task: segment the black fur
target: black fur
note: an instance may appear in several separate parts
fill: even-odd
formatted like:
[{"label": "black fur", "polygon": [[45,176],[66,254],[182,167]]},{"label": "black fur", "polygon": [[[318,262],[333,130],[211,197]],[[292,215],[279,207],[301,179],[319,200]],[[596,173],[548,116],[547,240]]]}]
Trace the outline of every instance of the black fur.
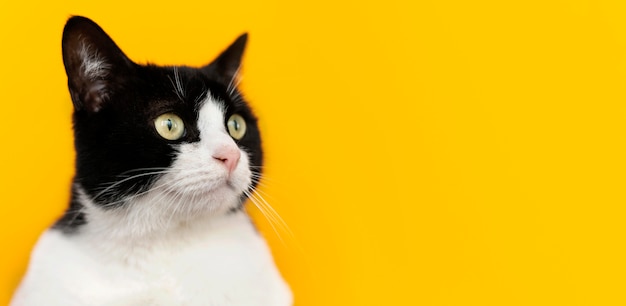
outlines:
[{"label": "black fur", "polygon": [[[247,131],[243,139],[235,142],[250,155],[250,165],[257,171],[262,163],[261,141],[256,118],[238,90],[228,90],[240,64],[247,39],[247,33],[241,36],[209,65],[199,68],[184,67],[161,67],[153,65],[139,65],[131,61],[101,28],[91,20],[83,17],[71,17],[64,28],[62,45],[64,62],[68,78],[68,85],[74,107],[73,119],[76,155],[76,172],[73,185],[78,185],[99,205],[110,210],[125,204],[124,198],[150,188],[159,175],[150,174],[149,168],[170,167],[177,152],[175,144],[183,142],[198,142],[202,136],[197,129],[198,111],[207,93],[225,104],[227,110],[226,121],[234,112],[243,116],[247,124]],[[168,141],[159,136],[154,127],[154,121],[160,114],[175,112],[185,123],[186,132],[182,138],[176,141]],[[57,222],[56,227],[66,230],[71,230],[88,222],[82,213],[75,188],[70,205],[64,216]],[[101,74],[88,75],[84,73],[85,52],[103,60],[103,69]],[[175,70],[185,91],[184,97],[175,90]],[[112,184],[118,184],[104,193],[100,192]],[[128,180],[122,180],[140,174],[141,176]]]},{"label": "black fur", "polygon": [[77,200],[75,188],[72,188],[72,194],[70,204],[64,215],[55,223],[53,227],[63,230],[66,233],[73,233],[76,229],[85,224],[87,221],[83,212],[82,211],[82,204]]}]

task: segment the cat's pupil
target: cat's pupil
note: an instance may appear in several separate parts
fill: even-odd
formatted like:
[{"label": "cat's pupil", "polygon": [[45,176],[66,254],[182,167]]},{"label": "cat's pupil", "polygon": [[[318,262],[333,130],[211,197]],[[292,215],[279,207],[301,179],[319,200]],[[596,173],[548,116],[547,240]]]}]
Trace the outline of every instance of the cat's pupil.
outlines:
[{"label": "cat's pupil", "polygon": [[235,130],[239,130],[239,124],[235,119],[234,124],[234,128]]},{"label": "cat's pupil", "polygon": [[171,119],[167,119],[167,127],[169,131],[171,131],[173,126],[172,120]]}]

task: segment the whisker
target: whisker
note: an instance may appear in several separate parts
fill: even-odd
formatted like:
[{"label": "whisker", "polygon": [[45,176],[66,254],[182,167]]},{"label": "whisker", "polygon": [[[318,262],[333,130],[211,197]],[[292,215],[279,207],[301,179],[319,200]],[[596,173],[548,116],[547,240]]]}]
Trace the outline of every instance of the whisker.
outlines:
[{"label": "whisker", "polygon": [[160,171],[156,171],[154,172],[148,172],[135,175],[125,178],[112,184],[103,190],[101,191],[93,197],[94,200],[98,199],[101,196],[115,187],[125,182],[141,177],[145,176],[149,176],[167,173],[168,172]]},{"label": "whisker", "polygon": [[164,187],[167,187],[168,183],[167,182],[162,184],[155,186],[152,187],[147,190],[143,191],[138,191],[134,194],[129,196],[125,196],[124,198],[117,201],[109,202],[101,206],[107,208],[108,207],[113,206],[119,203],[120,203],[137,198],[154,191],[160,189]]},{"label": "whisker", "polygon": [[180,99],[184,101],[185,95],[186,97],[185,91],[182,85],[181,81],[178,67],[174,67],[173,70],[174,70],[175,86],[175,90],[177,95]]},{"label": "whisker", "polygon": [[252,171],[251,172],[251,177],[259,179],[263,178],[264,179],[271,180],[271,178],[267,177],[267,175],[260,173]]},{"label": "whisker", "polygon": [[203,89],[201,92],[202,92],[199,96],[195,98],[194,103],[194,105],[197,105],[200,101],[202,99],[207,95],[208,91],[204,88]]},{"label": "whisker", "polygon": [[265,205],[265,206],[276,219],[277,220],[279,225],[283,228],[283,230],[287,232],[292,239],[294,237],[293,233],[287,224],[284,220],[272,206],[265,200],[261,194],[256,191],[258,190],[253,190],[253,191],[252,195],[257,197],[261,202],[259,202]]},{"label": "whisker", "polygon": [[[262,194],[269,199],[274,200],[272,196],[265,192],[260,189],[256,188],[255,187],[255,191],[260,194]],[[260,185],[258,186],[262,186],[264,185]]]},{"label": "whisker", "polygon": [[227,88],[227,93],[232,96],[234,94],[233,93],[241,81],[239,74],[241,66],[242,65],[239,65],[236,70],[233,76],[229,82]]},{"label": "whisker", "polygon": [[244,191],[244,193],[250,200],[259,210],[266,219],[279,239],[283,245],[287,246],[280,233],[274,224],[275,223],[274,219],[254,197],[248,191]]},{"label": "whisker", "polygon": [[261,179],[251,178],[251,181],[258,186],[265,187],[263,188],[268,188],[268,186],[265,182],[260,180]]},{"label": "whisker", "polygon": [[119,174],[118,176],[123,176],[130,173],[142,171],[149,171],[158,170],[162,170],[166,172],[175,172],[170,170],[173,170],[167,167],[149,167],[147,168],[137,168],[125,171]]}]

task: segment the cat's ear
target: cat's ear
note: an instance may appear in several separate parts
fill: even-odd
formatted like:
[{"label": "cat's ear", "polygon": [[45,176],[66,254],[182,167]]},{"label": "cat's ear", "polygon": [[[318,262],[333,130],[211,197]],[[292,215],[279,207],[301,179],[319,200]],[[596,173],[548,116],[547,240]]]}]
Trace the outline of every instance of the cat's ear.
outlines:
[{"label": "cat's ear", "polygon": [[64,29],[62,41],[63,58],[72,100],[76,110],[86,110],[90,112],[97,112],[102,108],[112,94],[119,86],[123,79],[133,68],[134,64],[99,26],[88,18],[75,16],[68,20]]},{"label": "cat's ear", "polygon": [[237,76],[241,63],[242,58],[249,34],[245,33],[240,36],[210,64],[202,68],[204,72],[213,78],[226,85],[230,85]]}]

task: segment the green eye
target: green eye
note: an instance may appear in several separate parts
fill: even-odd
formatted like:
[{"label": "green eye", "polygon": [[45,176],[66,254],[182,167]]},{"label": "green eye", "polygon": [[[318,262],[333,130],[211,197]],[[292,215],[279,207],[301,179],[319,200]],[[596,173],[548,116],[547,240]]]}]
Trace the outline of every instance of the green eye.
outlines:
[{"label": "green eye", "polygon": [[237,114],[233,114],[228,120],[227,125],[228,131],[231,136],[232,137],[237,140],[240,140],[245,135],[246,131],[246,123],[244,119],[244,118]]},{"label": "green eye", "polygon": [[159,135],[168,140],[176,140],[182,137],[185,131],[184,124],[181,118],[176,115],[172,113],[167,113],[159,116],[154,122],[156,130],[159,134]]}]

